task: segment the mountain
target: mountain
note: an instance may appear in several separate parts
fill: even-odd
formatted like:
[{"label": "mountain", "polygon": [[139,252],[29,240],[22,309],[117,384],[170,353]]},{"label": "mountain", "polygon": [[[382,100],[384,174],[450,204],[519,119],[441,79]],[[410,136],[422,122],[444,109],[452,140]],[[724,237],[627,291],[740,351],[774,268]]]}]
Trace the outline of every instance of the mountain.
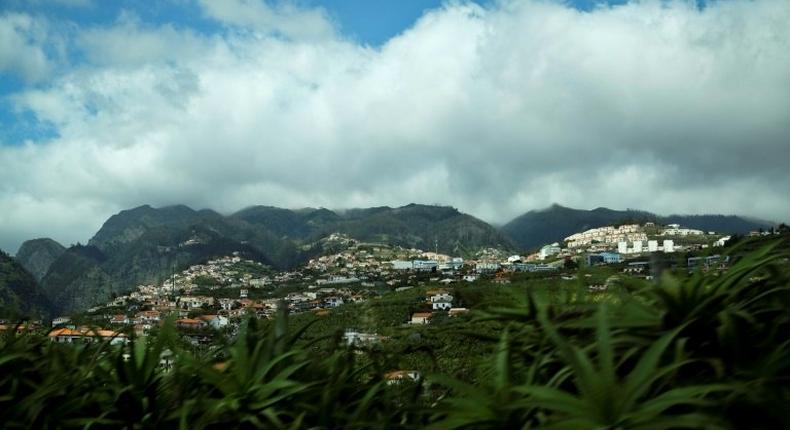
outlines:
[{"label": "mountain", "polygon": [[60,243],[48,238],[42,238],[25,241],[20,247],[16,254],[15,259],[39,282],[46,274],[53,262],[57,260],[66,250]]},{"label": "mountain", "polygon": [[68,313],[77,309],[81,310],[109,299],[113,293],[119,290],[117,283],[113,281],[110,275],[102,269],[101,265],[107,258],[99,249],[93,246],[84,246],[78,244],[67,249],[51,266],[48,272],[41,281],[41,288],[53,305],[54,311],[58,314]]},{"label": "mountain", "polygon": [[193,224],[205,221],[222,219],[221,214],[208,210],[196,211],[184,205],[171,206],[155,209],[148,205],[144,205],[133,209],[123,211],[109,218],[89,242],[88,245],[94,246],[105,252],[122,247],[140,238],[148,231],[159,228],[176,229],[183,229]]},{"label": "mountain", "polygon": [[52,308],[51,303],[38,287],[35,279],[24,267],[7,254],[0,250],[0,317],[8,318],[19,317],[32,317],[39,318],[51,316]]},{"label": "mountain", "polygon": [[641,223],[649,221],[664,224],[676,223],[685,227],[731,234],[743,234],[759,228],[769,228],[774,224],[770,222],[729,215],[679,215],[661,216],[648,212],[630,209],[623,211],[601,208],[590,210],[573,209],[554,204],[547,209],[530,211],[514,219],[502,227],[501,231],[523,250],[532,250],[545,244],[561,241],[569,235],[589,229],[615,224],[632,222]]},{"label": "mountain", "polygon": [[279,269],[292,268],[323,252],[321,239],[335,232],[344,233],[360,241],[385,243],[458,254],[463,254],[485,247],[514,248],[510,240],[485,222],[450,207],[411,204],[397,208],[383,207],[335,212],[324,208],[291,210],[267,206],[254,206],[228,216],[209,210],[197,211],[185,206],[154,208],[147,205],[123,211],[109,218],[86,246],[78,245],[66,250],[50,263],[48,271],[41,278],[42,288],[55,304],[58,312],[67,313],[107,301],[113,294],[128,291],[136,285],[159,282],[176,270],[237,251],[247,257]]},{"label": "mountain", "polygon": [[382,207],[349,210],[338,213],[325,209],[304,209],[297,211],[259,206],[245,209],[231,216],[250,224],[263,226],[282,238],[302,244],[314,242],[334,232],[343,233],[363,242],[382,242],[401,246],[432,250],[436,248],[441,252],[458,254],[485,247],[496,247],[510,249],[514,247],[511,241],[488,224],[451,207],[411,204],[400,208]]}]

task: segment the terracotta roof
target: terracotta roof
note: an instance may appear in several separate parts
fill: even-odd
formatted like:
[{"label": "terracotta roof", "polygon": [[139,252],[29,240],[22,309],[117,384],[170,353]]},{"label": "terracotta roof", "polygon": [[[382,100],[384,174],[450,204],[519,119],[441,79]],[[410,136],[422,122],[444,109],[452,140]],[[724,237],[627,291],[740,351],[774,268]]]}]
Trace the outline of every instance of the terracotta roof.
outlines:
[{"label": "terracotta roof", "polygon": [[421,317],[425,318],[430,317],[432,316],[432,312],[417,312],[412,315],[412,318],[417,317]]},{"label": "terracotta roof", "polygon": [[412,376],[410,374],[414,373],[415,374],[419,374],[419,372],[412,370],[398,370],[396,371],[389,372],[384,375],[386,380],[390,380],[405,379],[407,378],[412,379]]},{"label": "terracotta roof", "polygon": [[53,330],[48,334],[48,337],[68,336],[107,337],[125,337],[125,334],[116,332],[111,330],[100,329],[96,330],[83,327],[78,330],[74,330],[67,328],[61,328]]}]

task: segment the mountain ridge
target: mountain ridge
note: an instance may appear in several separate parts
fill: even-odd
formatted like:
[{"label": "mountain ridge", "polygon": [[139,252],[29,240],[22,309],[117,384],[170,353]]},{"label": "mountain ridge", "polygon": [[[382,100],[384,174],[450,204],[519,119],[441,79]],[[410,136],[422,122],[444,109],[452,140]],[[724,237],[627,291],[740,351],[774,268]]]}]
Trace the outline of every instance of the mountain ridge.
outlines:
[{"label": "mountain ridge", "polygon": [[759,228],[769,228],[776,223],[733,215],[706,214],[702,215],[681,215],[675,214],[664,216],[637,209],[616,210],[603,207],[588,210],[566,207],[555,203],[547,208],[529,211],[515,218],[501,227],[500,230],[511,238],[523,251],[532,250],[544,244],[562,241],[566,236],[589,229],[626,222],[654,222],[662,224],[678,223],[685,227],[730,234],[744,234]]},{"label": "mountain ridge", "polygon": [[52,263],[58,259],[67,249],[55,240],[48,238],[39,238],[26,241],[21,245],[14,258],[39,282],[47,273]]},{"label": "mountain ridge", "polygon": [[362,241],[380,242],[457,254],[484,247],[515,248],[508,238],[485,222],[451,207],[412,204],[396,208],[384,207],[360,209],[338,213],[324,208],[292,210],[266,206],[252,206],[226,216],[211,210],[194,210],[182,204],[157,208],[145,205],[122,211],[108,218],[86,245],[76,245],[67,249],[54,261],[42,279],[42,288],[57,306],[59,312],[69,312],[85,308],[105,300],[115,293],[126,291],[139,284],[158,282],[175,270],[236,251],[252,259],[282,270],[294,267],[323,252],[320,240],[333,232],[343,233]]}]

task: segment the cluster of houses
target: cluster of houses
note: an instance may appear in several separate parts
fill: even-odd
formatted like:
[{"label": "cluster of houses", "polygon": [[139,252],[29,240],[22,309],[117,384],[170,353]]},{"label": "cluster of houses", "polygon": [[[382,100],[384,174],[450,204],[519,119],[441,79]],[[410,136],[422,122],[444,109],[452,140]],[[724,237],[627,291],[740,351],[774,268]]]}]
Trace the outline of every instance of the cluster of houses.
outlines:
[{"label": "cluster of houses", "polygon": [[[700,230],[684,228],[677,224],[671,224],[663,228],[649,222],[643,225],[633,224],[595,228],[571,235],[564,239],[565,247],[557,242],[543,246],[538,252],[527,257],[527,260],[546,260],[566,258],[576,259],[584,257],[588,265],[613,264],[622,262],[626,256],[638,256],[655,252],[671,253],[703,249],[709,246],[723,246],[730,236],[716,237],[714,232],[706,233]],[[684,245],[679,245],[675,241],[678,237],[682,238]]]}]

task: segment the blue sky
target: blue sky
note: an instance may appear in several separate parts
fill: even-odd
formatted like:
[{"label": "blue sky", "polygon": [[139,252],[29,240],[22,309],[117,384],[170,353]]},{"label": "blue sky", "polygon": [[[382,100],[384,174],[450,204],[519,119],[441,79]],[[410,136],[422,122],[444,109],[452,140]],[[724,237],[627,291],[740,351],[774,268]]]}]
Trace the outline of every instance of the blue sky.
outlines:
[{"label": "blue sky", "polygon": [[503,223],[524,212],[557,203],[578,208],[636,208],[661,213],[733,213],[787,221],[790,103],[790,3],[786,0],[653,0],[600,2],[589,0],[504,0],[454,1],[296,0],[290,3],[259,0],[0,0],[0,248],[13,252],[25,238],[48,236],[66,244],[85,241],[114,213],[134,206],[184,204],[229,213],[250,205],[344,208],[417,203],[446,203],[491,222]]}]

